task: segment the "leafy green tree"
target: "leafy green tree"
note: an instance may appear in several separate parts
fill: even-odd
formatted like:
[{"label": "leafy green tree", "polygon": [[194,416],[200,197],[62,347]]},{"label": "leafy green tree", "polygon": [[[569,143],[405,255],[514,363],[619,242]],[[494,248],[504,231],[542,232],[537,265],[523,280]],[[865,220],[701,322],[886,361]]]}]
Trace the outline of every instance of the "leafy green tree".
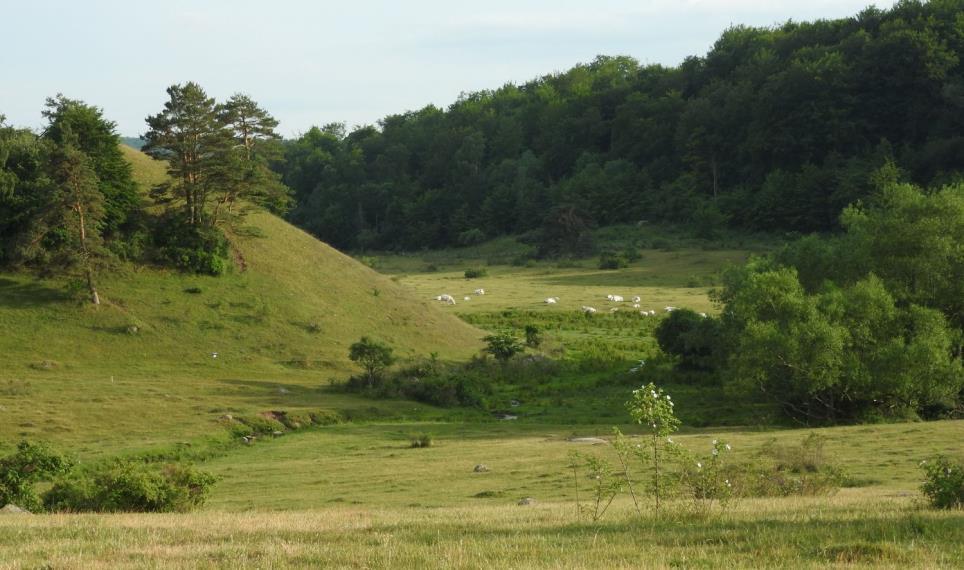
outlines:
[{"label": "leafy green tree", "polygon": [[42,136],[59,146],[72,145],[86,156],[97,179],[98,190],[103,197],[103,219],[99,221],[100,231],[106,240],[125,238],[124,234],[136,229],[141,202],[131,168],[120,149],[120,139],[116,131],[116,124],[104,118],[102,110],[78,100],[72,100],[59,94],[54,98],[48,98],[42,115],[49,121]]},{"label": "leafy green tree", "polygon": [[674,311],[655,328],[654,335],[662,351],[678,357],[682,367],[697,370],[709,370],[714,368],[721,352],[720,325],[719,320],[711,317],[704,317],[689,309],[679,309]]},{"label": "leafy green tree", "polygon": [[22,441],[18,444],[15,452],[0,459],[0,505],[15,504],[31,512],[41,509],[41,502],[34,489],[38,482],[50,480],[59,475],[66,473],[72,466],[69,460],[54,452],[47,445]]},{"label": "leafy green tree", "polygon": [[506,362],[516,355],[524,351],[524,347],[515,337],[508,333],[500,333],[502,334],[490,335],[483,338],[487,345],[484,351],[490,354],[502,363]]},{"label": "leafy green tree", "polygon": [[349,350],[349,358],[364,369],[367,377],[369,387],[372,387],[382,371],[394,362],[393,349],[384,343],[374,340],[364,335],[360,340],[352,344]]}]

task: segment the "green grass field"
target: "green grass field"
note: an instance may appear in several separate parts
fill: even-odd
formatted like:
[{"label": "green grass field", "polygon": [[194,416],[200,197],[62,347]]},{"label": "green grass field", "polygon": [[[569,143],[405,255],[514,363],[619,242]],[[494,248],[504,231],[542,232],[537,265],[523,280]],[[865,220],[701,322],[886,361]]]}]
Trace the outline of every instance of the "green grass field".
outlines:
[{"label": "green grass field", "polygon": [[[964,421],[847,426],[809,430],[775,426],[772,410],[735,403],[718,389],[685,385],[668,386],[684,423],[678,442],[704,452],[715,436],[733,443],[733,461],[751,461],[767,442],[795,443],[814,430],[826,438],[826,454],[845,471],[847,486],[831,496],[742,499],[723,516],[687,516],[685,500],[673,499],[667,515],[657,520],[648,504],[639,519],[624,495],[598,524],[576,513],[567,456],[571,450],[611,457],[611,446],[571,443],[571,436],[608,438],[613,424],[633,433],[623,403],[645,377],[627,375],[623,363],[655,354],[651,332],[659,318],[641,317],[622,304],[613,316],[606,294],[641,295],[643,308],[661,309],[665,304],[713,312],[707,294],[722,267],[768,247],[768,243],[730,238],[712,247],[671,235],[671,247],[656,247],[657,228],[640,229],[642,259],[619,271],[599,271],[591,258],[570,263],[511,264],[527,247],[506,238],[471,248],[411,255],[375,255],[376,273],[274,217],[259,213],[248,219],[252,229],[231,236],[238,268],[219,278],[189,276],[160,269],[121,267],[100,279],[105,306],[90,308],[65,292],[65,282],[11,273],[0,278],[0,453],[21,439],[44,440],[86,465],[117,455],[148,452],[192,461],[219,477],[207,506],[195,514],[0,515],[0,569],[154,567],[162,568],[315,567],[382,568],[822,568],[826,567],[955,568],[964,566],[964,512],[927,510],[919,497],[920,461],[936,453],[960,453]],[[445,360],[462,361],[478,351],[485,331],[520,331],[527,324],[538,324],[547,338],[543,351],[565,359],[608,346],[617,370],[579,370],[546,380],[498,385],[495,399],[520,398],[517,421],[498,421],[480,410],[438,408],[402,400],[372,400],[331,386],[354,371],[347,359],[347,345],[366,333],[391,343],[402,357],[423,357],[435,351]],[[248,446],[230,436],[221,415],[248,416],[279,410],[295,413],[330,409],[353,421],[267,436]],[[137,152],[126,150],[144,187],[163,178],[163,169]],[[616,249],[630,229],[600,230],[598,242]],[[413,450],[410,440],[421,433],[434,437],[433,447]],[[462,274],[469,267],[486,267],[489,276],[467,281]],[[456,296],[456,306],[444,306],[431,299],[442,292]],[[580,314],[583,303],[600,309],[592,318]],[[559,305],[544,305],[547,296],[559,296]],[[524,496],[536,499],[534,505],[517,505]],[[474,473],[476,464],[487,464],[489,472]]]}]

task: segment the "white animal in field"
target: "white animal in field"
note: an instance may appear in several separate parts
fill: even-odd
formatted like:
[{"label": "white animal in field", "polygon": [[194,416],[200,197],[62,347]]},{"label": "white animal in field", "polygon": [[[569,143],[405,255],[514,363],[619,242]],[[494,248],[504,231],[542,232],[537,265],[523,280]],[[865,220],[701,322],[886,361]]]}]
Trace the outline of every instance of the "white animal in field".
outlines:
[{"label": "white animal in field", "polygon": [[610,300],[614,302],[624,302],[624,298],[622,296],[618,295],[612,295]]},{"label": "white animal in field", "polygon": [[468,301],[472,298],[469,296],[464,296],[464,301]]},{"label": "white animal in field", "polygon": [[442,299],[441,295],[439,295],[434,297],[434,300],[439,301],[443,300]]},{"label": "white animal in field", "polygon": [[439,296],[439,300],[449,305],[455,305],[456,303],[454,297],[448,294],[443,294]]},{"label": "white animal in field", "polygon": [[646,310],[640,310],[639,313],[640,315],[645,316],[649,316],[649,312]]},{"label": "white animal in field", "polygon": [[614,299],[614,295],[610,294],[607,295],[607,300],[609,301],[613,301]]},{"label": "white animal in field", "polygon": [[582,306],[582,311],[587,314],[595,314],[597,311],[594,307],[588,306]]},{"label": "white animal in field", "polygon": [[549,297],[544,300],[545,304],[557,304],[559,299],[558,297]]},{"label": "white animal in field", "polygon": [[474,292],[475,295],[485,295],[485,290],[481,288],[477,289]]},{"label": "white animal in field", "polygon": [[649,310],[648,313],[650,316],[654,316],[656,315],[656,311],[654,310]]},{"label": "white animal in field", "polygon": [[707,318],[708,315],[704,312],[700,312],[699,315],[703,318]]},{"label": "white animal in field", "polygon": [[666,306],[665,308],[664,306],[664,311],[668,313],[673,311],[677,310],[677,307],[671,306]]},{"label": "white animal in field", "polygon": [[618,311],[619,309],[616,307],[614,307],[610,309],[611,313],[614,313]]},{"label": "white animal in field", "polygon": [[639,302],[634,302],[633,307],[635,309],[639,309],[641,305],[640,304]]},{"label": "white animal in field", "polygon": [[639,296],[634,296],[633,298],[632,296],[632,301],[637,304],[641,302],[641,297]]}]

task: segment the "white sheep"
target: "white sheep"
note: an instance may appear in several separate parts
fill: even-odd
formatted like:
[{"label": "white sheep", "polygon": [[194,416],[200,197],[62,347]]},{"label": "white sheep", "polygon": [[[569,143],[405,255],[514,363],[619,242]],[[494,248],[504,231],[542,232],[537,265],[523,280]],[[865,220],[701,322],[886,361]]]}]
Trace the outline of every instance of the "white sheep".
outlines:
[{"label": "white sheep", "polygon": [[656,315],[656,311],[654,310],[649,310],[648,313],[650,316],[654,316]]},{"label": "white sheep", "polygon": [[700,312],[699,315],[703,318],[707,318],[707,314],[704,312]]},{"label": "white sheep", "polygon": [[475,295],[485,295],[485,290],[481,288],[477,289],[474,292]]},{"label": "white sheep", "polygon": [[594,307],[588,306],[582,306],[582,311],[587,314],[593,314],[597,312],[597,311]]},{"label": "white sheep", "polygon": [[633,304],[633,308],[635,309],[639,309],[641,306],[639,302],[634,302]]},{"label": "white sheep", "polygon": [[448,294],[443,294],[439,296],[439,300],[449,305],[455,305],[456,303],[454,297]]},{"label": "white sheep", "polygon": [[632,301],[637,304],[641,302],[641,297],[637,295],[637,296],[632,297]]},{"label": "white sheep", "polygon": [[619,309],[616,307],[614,307],[610,309],[611,313],[614,313],[618,311]]},{"label": "white sheep", "polygon": [[671,306],[666,306],[665,308],[664,306],[664,311],[668,313],[673,311],[677,310],[677,307]]},{"label": "white sheep", "polygon": [[558,302],[558,298],[556,297],[548,297],[550,298],[546,298],[544,302],[547,304],[557,304]]},{"label": "white sheep", "polygon": [[469,296],[464,296],[464,301],[468,301],[472,298]]},{"label": "white sheep", "polygon": [[618,295],[613,295],[611,301],[616,302],[624,302],[624,298],[622,296]]}]

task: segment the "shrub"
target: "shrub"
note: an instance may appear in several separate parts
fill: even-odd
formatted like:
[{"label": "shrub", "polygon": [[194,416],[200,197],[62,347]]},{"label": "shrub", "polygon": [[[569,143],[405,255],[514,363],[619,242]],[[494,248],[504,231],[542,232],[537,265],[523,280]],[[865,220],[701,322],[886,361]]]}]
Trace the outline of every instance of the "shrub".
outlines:
[{"label": "shrub", "polygon": [[525,326],[525,345],[531,348],[538,348],[542,342],[541,330],[535,325],[530,324]]},{"label": "shrub", "polygon": [[484,277],[488,275],[486,268],[471,268],[464,271],[464,277],[467,279],[472,279]]},{"label": "shrub", "polygon": [[172,266],[182,270],[203,274],[220,275],[225,271],[228,263],[227,257],[229,245],[223,233],[219,228],[201,225],[188,224],[179,216],[170,215],[161,218],[154,233],[155,258],[158,262]]},{"label": "shrub", "polygon": [[467,246],[476,245],[485,241],[486,237],[483,231],[476,228],[472,228],[462,232],[456,238],[457,243],[462,246]]},{"label": "shrub", "polygon": [[599,269],[610,270],[614,270],[627,267],[629,262],[621,255],[610,252],[603,252],[600,256],[599,265]]},{"label": "shrub", "polygon": [[655,328],[654,335],[662,351],[678,358],[680,368],[692,370],[709,370],[715,367],[720,341],[720,320],[710,317],[703,317],[687,308],[674,311]]},{"label": "shrub", "polygon": [[429,434],[424,433],[419,435],[412,437],[410,445],[411,448],[425,448],[432,447],[434,441],[433,437]]},{"label": "shrub", "polygon": [[922,462],[921,466],[925,473],[925,480],[921,487],[921,491],[927,498],[931,506],[942,509],[957,508],[964,507],[964,461],[955,461],[943,455],[938,455],[932,459]]},{"label": "shrub", "polygon": [[202,505],[216,479],[213,475],[183,465],[169,464],[158,467],[150,464],[128,461],[121,461],[85,474],[76,474],[56,482],[53,487],[44,494],[44,504],[50,511],[145,512],[182,512],[191,510]]},{"label": "shrub", "polygon": [[40,510],[41,502],[34,489],[35,484],[68,472],[72,462],[53,451],[44,444],[38,444],[21,441],[14,453],[0,459],[0,506],[11,503],[30,511]]},{"label": "shrub", "polygon": [[484,351],[490,354],[503,363],[524,350],[524,348],[515,337],[507,333],[502,333],[495,335],[490,335],[483,338],[487,345]]},{"label": "shrub", "polygon": [[811,433],[798,445],[779,445],[773,440],[764,445],[759,458],[754,462],[735,467],[729,472],[730,480],[734,482],[735,492],[743,496],[781,496],[802,495],[809,496],[834,494],[844,482],[845,478],[840,468],[826,459],[824,453],[824,437]]}]

